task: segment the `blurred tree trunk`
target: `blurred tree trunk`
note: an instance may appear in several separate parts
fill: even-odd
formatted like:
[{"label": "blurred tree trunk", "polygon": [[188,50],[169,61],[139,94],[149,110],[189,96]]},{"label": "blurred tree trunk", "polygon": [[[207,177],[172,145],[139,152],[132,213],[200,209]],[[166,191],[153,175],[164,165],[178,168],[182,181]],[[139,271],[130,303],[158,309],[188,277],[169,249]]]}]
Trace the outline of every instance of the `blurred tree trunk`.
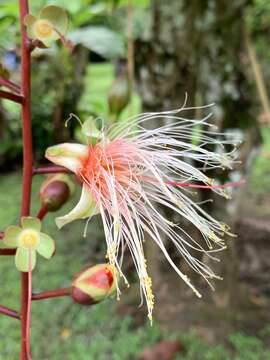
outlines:
[{"label": "blurred tree trunk", "polygon": [[[143,106],[143,111],[161,111],[176,108],[182,105],[186,92],[188,96],[188,106],[192,106],[216,102],[212,121],[224,130],[228,128],[241,129],[243,135],[247,140],[241,150],[242,165],[237,169],[245,174],[253,150],[259,145],[260,141],[256,127],[256,117],[254,111],[254,90],[246,72],[247,63],[245,50],[243,46],[244,10],[250,2],[246,0],[231,1],[223,0],[218,1],[208,0],[176,0],[166,1],[158,0],[153,2],[145,23],[145,33],[136,42],[136,73],[139,90],[142,96]],[[238,257],[233,245],[224,257],[223,267],[220,271],[226,279],[220,286],[227,291],[228,299],[235,297],[235,283],[237,276]],[[151,259],[150,272],[157,274],[160,270],[158,249],[148,240],[146,251]],[[214,213],[216,218],[226,219],[226,206],[224,200],[214,201],[206,210]],[[219,173],[211,174],[224,181],[231,175],[228,171],[223,175]],[[201,191],[201,200],[213,197],[208,191]],[[199,115],[189,111],[188,117]],[[230,225],[235,218],[231,214],[230,219]],[[199,236],[195,230],[194,237]],[[157,126],[157,122],[149,125]]]}]

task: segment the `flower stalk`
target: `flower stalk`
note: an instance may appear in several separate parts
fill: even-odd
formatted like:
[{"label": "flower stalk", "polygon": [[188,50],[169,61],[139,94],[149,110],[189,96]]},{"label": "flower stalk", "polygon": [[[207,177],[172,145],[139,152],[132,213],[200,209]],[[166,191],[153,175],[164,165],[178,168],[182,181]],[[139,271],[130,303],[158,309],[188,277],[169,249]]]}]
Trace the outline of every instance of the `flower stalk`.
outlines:
[{"label": "flower stalk", "polygon": [[20,88],[18,85],[7,79],[5,79],[1,77],[0,78],[0,86],[3,86],[7,88],[13,92],[20,94],[21,89]]},{"label": "flower stalk", "polygon": [[[31,191],[32,181],[32,167],[33,159],[32,140],[31,117],[31,60],[30,56],[31,54],[24,23],[24,19],[29,12],[28,0],[19,0],[20,21],[21,31],[21,82],[23,98],[22,107],[22,126],[23,148],[23,176],[22,193],[21,216],[28,216],[30,212]],[[27,349],[30,349],[30,343],[29,334],[27,330],[27,325],[29,305],[29,292],[31,288],[31,285],[28,274],[23,272],[21,275],[21,347],[20,360],[28,360]]]},{"label": "flower stalk", "polygon": [[21,104],[23,103],[23,98],[24,100],[23,96],[16,94],[14,94],[14,93],[2,90],[0,90],[0,98],[2,98],[13,101],[14,102]]},{"label": "flower stalk", "polygon": [[70,293],[71,289],[69,288],[59,288],[57,289],[45,291],[38,293],[33,293],[32,295],[32,299],[33,301],[38,300],[42,300],[57,297],[70,296]]},{"label": "flower stalk", "polygon": [[48,167],[43,167],[33,168],[33,175],[53,174],[56,173],[71,173],[71,171],[61,166],[46,166]]},{"label": "flower stalk", "polygon": [[1,248],[0,251],[0,255],[8,256],[13,255],[15,255],[16,251],[16,249],[10,248]]},{"label": "flower stalk", "polygon": [[0,306],[0,313],[5,315],[11,317],[18,319],[20,319],[20,314],[18,312],[11,309],[5,306],[1,305]]},{"label": "flower stalk", "polygon": [[39,211],[37,215],[37,218],[41,220],[47,215],[48,211],[47,207],[46,206],[42,206]]}]

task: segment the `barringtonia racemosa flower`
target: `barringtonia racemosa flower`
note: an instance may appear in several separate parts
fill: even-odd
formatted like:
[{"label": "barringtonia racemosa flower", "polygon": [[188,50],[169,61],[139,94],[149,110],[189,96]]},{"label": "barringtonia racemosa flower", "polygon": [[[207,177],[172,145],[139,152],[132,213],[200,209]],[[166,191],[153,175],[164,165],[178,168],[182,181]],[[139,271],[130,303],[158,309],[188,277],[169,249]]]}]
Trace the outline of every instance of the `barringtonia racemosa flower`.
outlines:
[{"label": "barringtonia racemosa flower", "polygon": [[68,17],[66,11],[60,7],[52,5],[50,5],[41,9],[41,10],[37,17],[30,14],[27,15],[24,20],[24,24],[26,25],[28,37],[33,40],[38,40],[42,42],[46,47],[50,47],[53,41],[55,41],[59,39],[64,40],[64,34],[66,33],[68,26]]},{"label": "barringtonia racemosa flower", "polygon": [[[125,247],[129,248],[140,280],[141,292],[146,300],[150,320],[154,303],[151,278],[148,273],[143,244],[145,240],[145,233],[157,244],[172,267],[188,286],[200,297],[201,295],[178,265],[174,263],[164,244],[164,238],[170,239],[185,261],[210,284],[209,279],[218,278],[210,268],[195,257],[193,253],[204,254],[215,260],[213,253],[226,247],[222,236],[229,233],[229,227],[213,218],[191,199],[189,193],[190,187],[206,187],[223,196],[228,197],[223,186],[217,184],[205,174],[206,170],[218,168],[231,168],[236,159],[237,152],[231,139],[226,135],[218,132],[208,121],[210,114],[201,120],[186,119],[182,114],[191,108],[182,108],[177,110],[157,113],[147,113],[128,119],[125,123],[119,122],[100,132],[99,141],[94,144],[91,143],[91,134],[87,134],[88,144],[65,143],[47,148],[46,157],[55,164],[63,166],[75,173],[82,183],[82,191],[80,201],[69,214],[56,219],[57,226],[60,228],[76,219],[88,219],[99,213],[102,217],[107,245],[107,255],[110,264],[116,267],[120,275],[127,282],[121,268]],[[198,243],[179,225],[167,219],[157,205],[162,205],[185,219],[199,230],[206,244]],[[165,120],[166,125],[148,131],[142,126],[159,119]],[[232,147],[225,153],[225,147]]]},{"label": "barringtonia racemosa flower", "polygon": [[15,264],[18,270],[24,272],[28,272],[30,267],[29,264],[31,261],[31,270],[33,270],[35,266],[36,262],[36,252],[42,256],[47,259],[51,258],[55,250],[55,246],[54,242],[52,238],[46,234],[41,232],[41,223],[38,218],[28,217],[23,217],[21,221],[22,227],[16,226],[11,226],[6,229],[4,236],[3,241],[7,246],[17,248],[15,258]]}]

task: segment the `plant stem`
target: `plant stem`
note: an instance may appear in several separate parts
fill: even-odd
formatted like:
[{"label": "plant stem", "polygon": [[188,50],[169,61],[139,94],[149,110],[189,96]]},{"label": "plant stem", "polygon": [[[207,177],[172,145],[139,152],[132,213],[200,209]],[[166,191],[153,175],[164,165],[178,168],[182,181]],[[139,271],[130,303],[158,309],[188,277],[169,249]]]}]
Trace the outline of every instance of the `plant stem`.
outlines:
[{"label": "plant stem", "polygon": [[16,251],[16,249],[14,248],[1,248],[0,251],[0,255],[6,255],[4,256],[8,255],[6,256],[11,255],[15,255]]},{"label": "plant stem", "polygon": [[37,215],[37,219],[38,218],[41,220],[45,217],[48,212],[48,210],[46,206],[42,206],[44,207],[41,207]]},{"label": "plant stem", "polygon": [[20,319],[20,314],[18,312],[11,309],[2,305],[0,305],[0,313],[4,314],[4,315],[19,319]]},{"label": "plant stem", "polygon": [[20,94],[20,87],[16,84],[9,80],[5,79],[1,77],[0,78],[0,86],[3,86],[11,90],[12,91],[17,93]]},{"label": "plant stem", "polygon": [[[31,71],[30,48],[28,47],[26,29],[23,22],[25,17],[28,13],[29,9],[28,4],[28,0],[19,0],[20,10],[21,40],[21,79],[23,99],[22,108],[22,126],[23,148],[23,176],[22,193],[21,216],[28,216],[30,212],[31,191],[32,179],[32,164],[33,160],[32,147],[31,114]],[[27,354],[27,348],[30,348],[29,341],[29,337],[27,337],[27,322],[28,300],[29,287],[32,287],[29,282],[28,273],[22,273],[21,276],[21,349],[20,360],[29,360]]]},{"label": "plant stem", "polygon": [[62,173],[71,173],[71,171],[63,167],[59,166],[49,166],[47,167],[43,167],[33,168],[33,175],[42,174]]},{"label": "plant stem", "polygon": [[70,296],[70,288],[60,288],[58,289],[50,290],[34,294],[32,294],[32,300],[41,300],[50,298],[66,296]]},{"label": "plant stem", "polygon": [[0,91],[0,98],[2,98],[10,100],[17,103],[22,104],[23,102],[23,97],[20,95],[15,94],[7,91],[1,90]]}]

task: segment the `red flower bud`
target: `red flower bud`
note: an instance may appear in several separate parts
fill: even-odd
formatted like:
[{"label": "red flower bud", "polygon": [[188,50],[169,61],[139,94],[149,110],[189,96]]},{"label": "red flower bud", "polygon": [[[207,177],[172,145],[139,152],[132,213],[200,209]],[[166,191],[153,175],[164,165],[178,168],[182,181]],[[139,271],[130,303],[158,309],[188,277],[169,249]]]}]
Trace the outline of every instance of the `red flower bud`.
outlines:
[{"label": "red flower bud", "polygon": [[46,207],[48,211],[56,211],[62,207],[68,200],[74,190],[74,185],[69,178],[68,175],[62,174],[58,174],[56,175],[51,175],[45,180],[41,186],[39,194],[40,199],[43,207]]},{"label": "red flower bud", "polygon": [[91,305],[99,302],[107,298],[112,295],[116,292],[116,271],[114,266],[107,264],[99,264],[82,271],[75,276],[72,285],[71,292],[71,296],[75,302],[85,305]]}]

